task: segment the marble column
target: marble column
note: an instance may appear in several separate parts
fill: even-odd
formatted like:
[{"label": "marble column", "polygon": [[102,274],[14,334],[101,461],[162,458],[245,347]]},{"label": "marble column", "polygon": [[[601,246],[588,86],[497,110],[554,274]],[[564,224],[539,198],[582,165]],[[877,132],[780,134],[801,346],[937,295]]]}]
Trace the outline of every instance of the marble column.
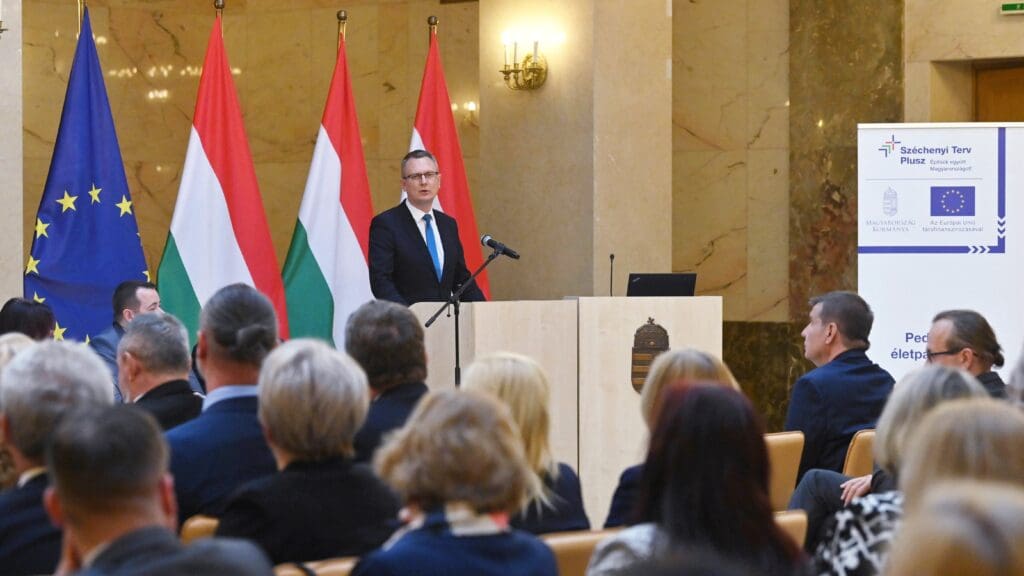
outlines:
[{"label": "marble column", "polygon": [[21,211],[23,192],[22,170],[23,160],[23,149],[22,124],[23,120],[22,33],[21,0],[7,0],[2,3],[2,20],[5,31],[0,34],[0,200],[6,209],[0,212],[0,296],[4,301],[9,297],[22,295],[23,260]]}]

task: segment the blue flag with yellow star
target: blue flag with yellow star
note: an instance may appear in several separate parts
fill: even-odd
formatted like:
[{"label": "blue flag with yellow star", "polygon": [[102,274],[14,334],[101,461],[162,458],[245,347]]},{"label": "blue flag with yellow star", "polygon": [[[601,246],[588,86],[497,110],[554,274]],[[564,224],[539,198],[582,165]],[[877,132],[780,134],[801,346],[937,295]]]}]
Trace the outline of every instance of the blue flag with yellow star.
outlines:
[{"label": "blue flag with yellow star", "polygon": [[50,168],[37,215],[31,251],[25,269],[24,296],[48,304],[56,315],[55,338],[84,340],[110,326],[113,320],[112,295],[117,285],[124,280],[147,280],[148,273],[90,22],[89,11],[85,9]]}]

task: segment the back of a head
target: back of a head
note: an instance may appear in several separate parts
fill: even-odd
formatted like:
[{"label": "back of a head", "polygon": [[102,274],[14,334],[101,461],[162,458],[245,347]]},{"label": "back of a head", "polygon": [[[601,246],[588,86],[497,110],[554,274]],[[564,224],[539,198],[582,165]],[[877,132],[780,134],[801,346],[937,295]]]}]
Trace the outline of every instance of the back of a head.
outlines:
[{"label": "back of a head", "polygon": [[870,307],[857,293],[846,291],[835,291],[810,298],[809,303],[811,307],[821,304],[820,320],[824,324],[835,322],[845,344],[850,347],[866,349],[870,346],[869,339],[874,317]]},{"label": "back of a head", "polygon": [[878,465],[893,475],[898,473],[907,440],[927,413],[936,406],[944,402],[961,398],[986,398],[988,394],[982,385],[966,371],[932,364],[908,372],[895,386],[878,421],[873,450],[875,459]]},{"label": "back of a head", "polygon": [[900,486],[904,492],[907,510],[912,509],[929,487],[942,482],[973,479],[991,481],[1002,481],[1024,486],[1024,420],[1024,413],[1004,402],[985,398],[973,398],[947,402],[935,408],[926,415],[909,439],[900,472]]},{"label": "back of a head", "polygon": [[17,354],[3,370],[0,380],[0,408],[9,422],[11,437],[6,439],[26,457],[37,462],[42,459],[47,440],[63,416],[73,408],[91,406],[110,405],[113,401],[113,387],[110,372],[95,353],[83,345],[53,341],[38,343]]},{"label": "back of a head", "polygon": [[654,417],[659,412],[661,399],[667,386],[673,383],[684,382],[717,382],[740,391],[740,386],[727,366],[717,357],[709,353],[692,348],[682,348],[667,351],[657,356],[652,363],[641,391],[641,412],[649,429],[654,428]]},{"label": "back of a head", "polygon": [[238,283],[221,288],[213,295],[202,309],[200,317],[200,331],[206,334],[211,343],[211,355],[223,360],[255,367],[260,366],[263,360],[276,345],[278,336],[276,314],[272,304],[268,298],[249,285]]},{"label": "back of a head", "polygon": [[984,363],[998,367],[1004,366],[1004,359],[1001,347],[997,340],[993,330],[985,318],[977,311],[958,309],[942,311],[933,318],[933,323],[946,320],[952,324],[953,329],[948,338],[946,343],[948,350],[960,350],[969,347]]},{"label": "back of a head", "polygon": [[530,475],[523,453],[518,431],[507,408],[490,395],[469,391],[442,391],[428,393],[419,403],[405,426],[389,438],[376,454],[374,463],[379,476],[406,499],[428,510],[453,501],[467,504],[480,513],[517,511],[525,501]]},{"label": "back of a head", "polygon": [[55,324],[55,317],[51,309],[46,304],[22,298],[11,298],[0,309],[0,335],[14,332],[24,334],[35,340],[42,340],[52,335]]},{"label": "back of a head", "polygon": [[172,315],[161,312],[154,312],[138,316],[126,326],[124,335],[118,344],[118,355],[127,352],[131,353],[148,372],[161,374],[186,374],[190,367],[190,352],[186,327]]},{"label": "back of a head", "polygon": [[371,389],[382,391],[404,384],[424,381],[427,376],[426,355],[423,329],[415,315],[407,308],[392,302],[375,300],[365,303],[350,316],[346,324],[345,345],[347,353],[360,364],[367,376]]},{"label": "back of a head", "polygon": [[113,513],[132,513],[137,507],[147,511],[157,504],[155,492],[160,480],[168,469],[168,449],[161,430],[154,418],[144,411],[127,406],[107,406],[72,411],[57,428],[47,451],[47,464],[53,475],[53,483],[69,522],[81,524],[103,520],[103,516]]},{"label": "back of a head", "polygon": [[886,574],[890,576],[1024,576],[1024,493],[1021,487],[996,483],[969,482],[957,484],[946,483],[928,490],[919,509],[905,519],[887,560]]},{"label": "back of a head", "polygon": [[467,371],[462,384],[463,390],[476,390],[494,395],[508,407],[521,433],[528,463],[533,471],[539,474],[551,471],[554,464],[549,445],[550,420],[549,413],[550,388],[547,377],[540,365],[529,357],[508,352],[489,355],[475,360]]},{"label": "back of a head", "polygon": [[352,358],[320,341],[309,339],[296,339],[281,345],[268,356],[262,367],[259,379],[259,419],[270,433],[273,443],[301,462],[323,461],[329,458],[353,454],[353,438],[365,420],[369,403],[369,395],[365,374]]}]

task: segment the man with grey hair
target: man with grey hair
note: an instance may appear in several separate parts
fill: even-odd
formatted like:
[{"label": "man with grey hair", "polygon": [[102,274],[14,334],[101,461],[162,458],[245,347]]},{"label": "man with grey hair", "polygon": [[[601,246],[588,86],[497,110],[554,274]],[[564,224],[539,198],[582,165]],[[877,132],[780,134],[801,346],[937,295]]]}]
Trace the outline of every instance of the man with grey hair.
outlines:
[{"label": "man with grey hair", "polygon": [[188,380],[190,365],[190,354],[186,330],[182,323],[173,316],[162,312],[155,312],[138,316],[127,326],[118,346],[117,359],[119,382],[125,402],[131,402],[151,413],[165,431],[197,417],[202,409],[203,397],[192,390]]},{"label": "man with grey hair", "polygon": [[17,486],[0,494],[0,569],[5,575],[53,573],[61,554],[61,533],[50,523],[43,506],[43,494],[49,481],[44,462],[46,444],[60,421],[74,408],[113,404],[113,387],[109,371],[97,355],[77,343],[47,342],[34,345],[18,354],[4,369],[0,378],[0,432],[3,444],[11,454],[18,480]]}]

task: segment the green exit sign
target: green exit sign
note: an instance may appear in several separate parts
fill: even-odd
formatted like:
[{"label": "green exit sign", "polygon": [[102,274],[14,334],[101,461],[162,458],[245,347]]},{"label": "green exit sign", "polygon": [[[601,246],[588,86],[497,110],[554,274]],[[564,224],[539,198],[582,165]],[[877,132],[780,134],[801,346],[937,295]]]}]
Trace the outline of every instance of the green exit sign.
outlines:
[{"label": "green exit sign", "polygon": [[1004,15],[1019,14],[1024,14],[1024,2],[1014,2],[1012,3],[1002,3],[1000,12]]}]

